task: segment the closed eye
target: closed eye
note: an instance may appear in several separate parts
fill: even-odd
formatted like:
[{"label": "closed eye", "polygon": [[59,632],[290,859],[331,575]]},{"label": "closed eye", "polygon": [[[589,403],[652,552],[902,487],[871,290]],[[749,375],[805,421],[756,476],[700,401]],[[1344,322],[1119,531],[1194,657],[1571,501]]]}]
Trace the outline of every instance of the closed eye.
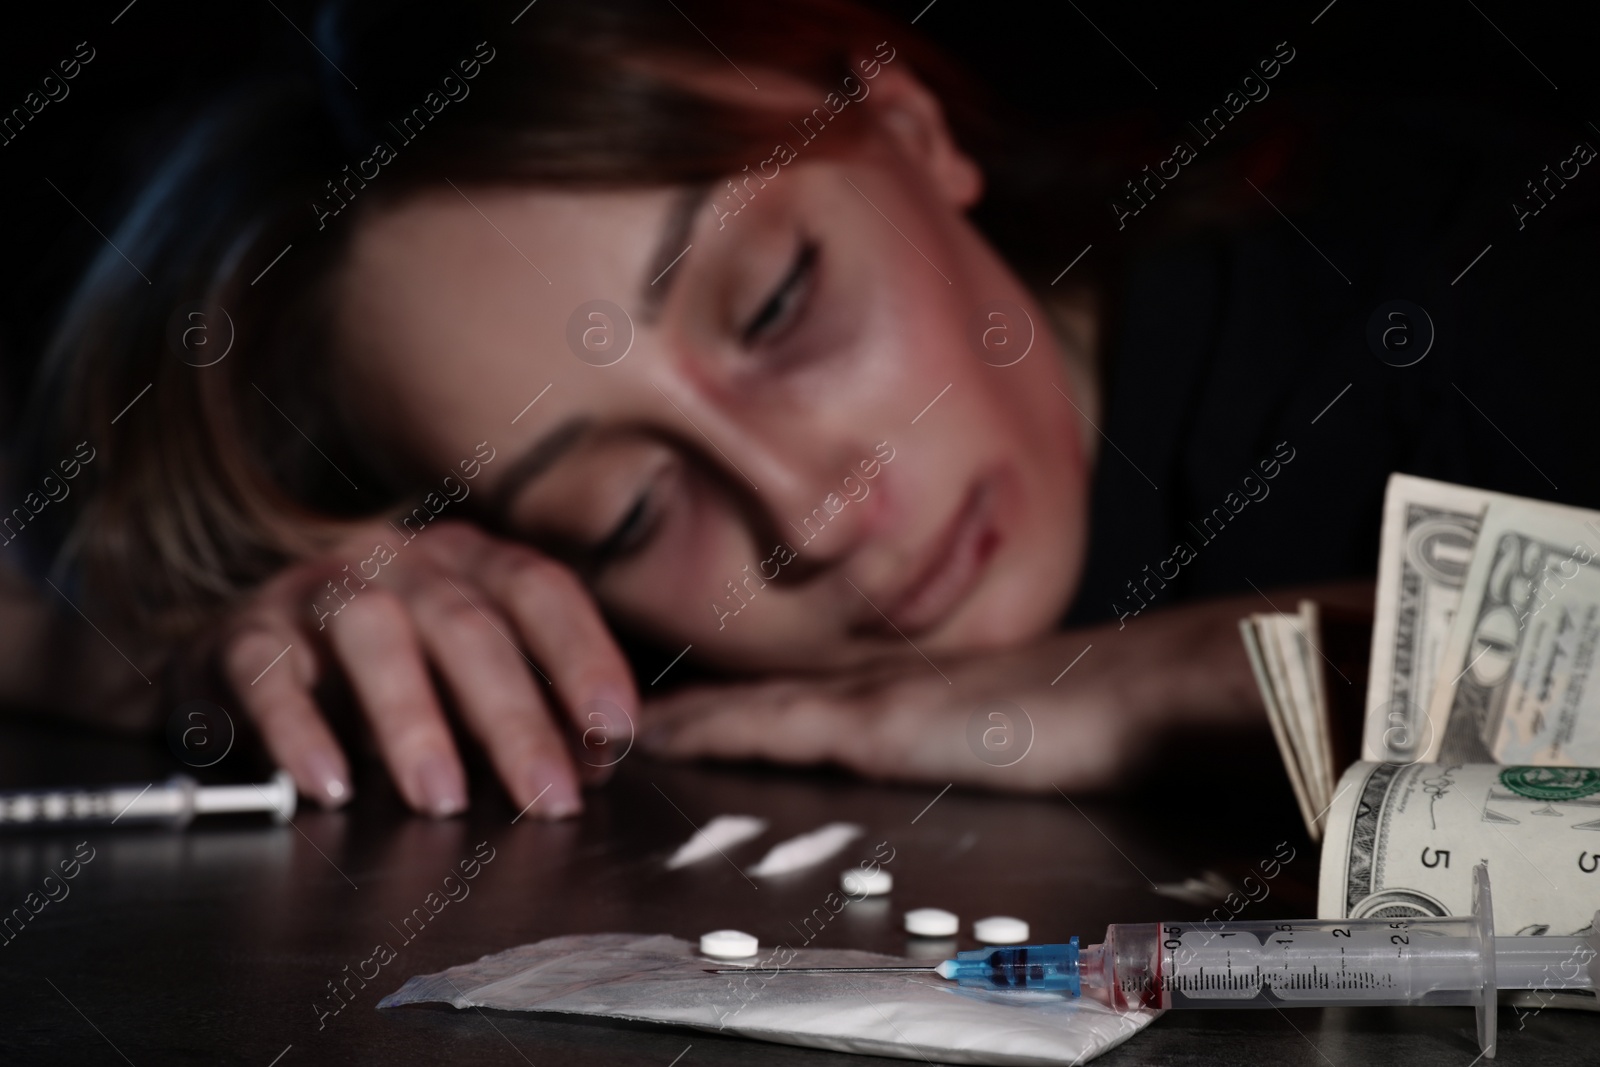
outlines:
[{"label": "closed eye", "polygon": [[656,517],[652,509],[652,494],[648,490],[640,495],[611,532],[600,542],[590,550],[590,566],[598,567],[622,559],[639,550],[653,533]]},{"label": "closed eye", "polygon": [[741,340],[748,347],[760,341],[781,335],[794,319],[810,289],[818,256],[818,247],[814,241],[807,241],[800,248],[789,270],[766,302],[744,329]]}]

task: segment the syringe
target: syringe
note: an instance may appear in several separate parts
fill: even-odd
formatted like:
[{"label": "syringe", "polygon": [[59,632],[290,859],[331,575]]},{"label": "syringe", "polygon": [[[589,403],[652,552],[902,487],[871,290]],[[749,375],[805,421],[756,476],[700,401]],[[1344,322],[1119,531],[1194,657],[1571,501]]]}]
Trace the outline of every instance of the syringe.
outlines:
[{"label": "syringe", "polygon": [[[1494,936],[1488,868],[1480,863],[1473,870],[1474,909],[1471,916],[1427,918],[1390,917],[1285,922],[1249,921],[1109,925],[1103,943],[1080,948],[1077,936],[1065,944],[987,948],[961,952],[933,967],[781,968],[779,973],[935,973],[962,986],[992,990],[1054,990],[1073,997],[1088,995],[1120,1010],[1176,1008],[1475,1005],[1480,1048],[1487,1059],[1494,1056],[1497,989],[1600,990],[1600,912],[1591,936]],[[738,968],[721,968],[714,973],[738,973]]]},{"label": "syringe", "polygon": [[283,823],[294,815],[297,799],[294,783],[287,773],[279,771],[264,784],[202,786],[186,775],[177,775],[164,782],[141,783],[88,788],[70,788],[0,793],[0,830],[86,824],[121,825],[164,823],[178,829],[188,824],[196,815],[264,811],[272,813],[275,820]]}]

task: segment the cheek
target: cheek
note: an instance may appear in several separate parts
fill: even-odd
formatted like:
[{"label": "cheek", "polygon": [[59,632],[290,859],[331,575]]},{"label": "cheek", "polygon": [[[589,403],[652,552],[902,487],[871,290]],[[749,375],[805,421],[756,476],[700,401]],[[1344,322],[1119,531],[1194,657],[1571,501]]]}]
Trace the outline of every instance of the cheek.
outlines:
[{"label": "cheek", "polygon": [[1026,355],[1010,366],[992,366],[966,344],[949,340],[971,338],[957,310],[944,316],[938,329],[916,340],[939,355],[940,364],[921,386],[925,397],[912,411],[913,416],[948,383],[952,388],[911,427],[903,449],[907,470],[928,460],[943,478],[994,470],[1007,470],[1000,521],[1002,540],[982,587],[936,644],[955,649],[1001,646],[1034,638],[1053,627],[1078,590],[1087,541],[1087,462],[1078,408],[1089,406],[1064,376],[1064,356],[1040,309],[1027,307],[1035,332]]},{"label": "cheek", "polygon": [[1075,596],[1081,578],[1088,538],[1089,462],[1083,431],[1091,433],[1078,410],[1089,403],[1061,373],[1061,359],[1051,338],[1040,338],[1037,363],[1011,380],[1015,387],[1002,402],[1010,420],[1007,430],[1017,444],[1012,454],[1019,470],[1020,494],[1015,539],[998,568],[1007,594],[994,600],[994,609],[1009,601],[1010,607],[986,621],[989,628],[1010,626],[1019,639],[1053,626]]},{"label": "cheek", "polygon": [[686,502],[647,554],[606,574],[594,591],[607,614],[628,629],[674,652],[692,644],[694,658],[713,667],[746,672],[805,669],[822,664],[844,666],[866,655],[838,636],[837,605],[812,590],[788,585],[783,576],[800,561],[791,559],[775,580],[760,580],[761,562],[773,555],[773,544],[752,542],[743,520],[726,501],[703,486],[685,494]]},{"label": "cheek", "polygon": [[607,612],[631,627],[658,638],[696,642],[718,631],[718,616],[711,604],[723,601],[729,610],[740,606],[725,584],[746,577],[742,568],[749,563],[753,574],[763,556],[755,551],[740,519],[726,500],[697,477],[689,478],[656,535],[643,554],[610,568],[595,585],[595,595]]}]

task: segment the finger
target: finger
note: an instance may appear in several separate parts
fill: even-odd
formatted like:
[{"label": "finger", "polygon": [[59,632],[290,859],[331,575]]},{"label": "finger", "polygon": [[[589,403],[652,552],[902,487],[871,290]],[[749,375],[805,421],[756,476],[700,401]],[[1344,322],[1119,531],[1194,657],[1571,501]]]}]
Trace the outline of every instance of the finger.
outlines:
[{"label": "finger", "polygon": [[508,545],[489,555],[479,576],[485,588],[495,593],[501,607],[515,622],[519,636],[555,690],[570,721],[591,738],[591,748],[600,739],[623,748],[632,743],[639,701],[629,666],[587,591],[569,569],[534,552]]},{"label": "finger", "polygon": [[608,735],[605,728],[595,727],[584,731],[578,737],[569,739],[568,752],[574,764],[580,784],[587,787],[601,785],[612,779],[617,763],[631,750],[636,730],[619,742]]},{"label": "finger", "polygon": [[840,702],[784,685],[695,688],[649,706],[644,713],[640,743],[647,751],[669,758],[759,759],[795,764],[843,762],[840,742],[854,718],[858,737],[862,716],[848,713]]},{"label": "finger", "polygon": [[263,619],[246,624],[225,646],[222,660],[223,672],[251,719],[256,724],[275,763],[290,774],[301,792],[329,810],[347,803],[353,794],[347,760],[309,693],[315,674],[314,659],[304,638],[290,627]]},{"label": "finger", "polygon": [[445,580],[418,591],[411,602],[423,644],[451,690],[463,719],[483,746],[516,805],[521,811],[553,819],[574,815],[582,809],[575,772],[564,737],[538,690],[531,664],[511,639],[512,624],[496,612],[485,593]]},{"label": "finger", "polygon": [[422,649],[403,602],[390,592],[376,587],[364,589],[327,624],[328,639],[375,734],[381,753],[400,792],[415,810],[439,816],[455,815],[466,807],[467,800],[464,773],[427,671]]}]

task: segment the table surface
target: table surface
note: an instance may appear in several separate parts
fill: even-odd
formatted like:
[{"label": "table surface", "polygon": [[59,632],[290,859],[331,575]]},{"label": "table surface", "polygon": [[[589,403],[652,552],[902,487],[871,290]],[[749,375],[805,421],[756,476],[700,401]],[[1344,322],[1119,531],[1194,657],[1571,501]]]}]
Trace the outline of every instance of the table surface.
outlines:
[{"label": "table surface", "polygon": [[[662,862],[693,830],[719,813],[752,813],[772,821],[767,835],[730,853],[747,867],[773,842],[837,819],[864,825],[869,843],[891,842],[896,890],[885,906],[850,907],[814,943],[905,954],[899,915],[910,906],[944,906],[969,920],[995,912],[1027,918],[1036,940],[1097,939],[1106,923],[1202,918],[1212,907],[1170,899],[1152,889],[1215,870],[1234,885],[1287,841],[1296,854],[1246,917],[1291,918],[1313,914],[1318,852],[1298,827],[1282,773],[1270,752],[1256,752],[1224,774],[1165,773],[1118,797],[1023,797],[862,783],[836,775],[755,767],[671,766],[631,755],[578,819],[554,825],[522,818],[484,781],[466,817],[439,822],[407,816],[375,768],[358,777],[356,802],[343,814],[302,811],[288,828],[241,816],[177,831],[118,827],[0,839],[0,908],[15,908],[83,840],[96,851],[63,898],[46,906],[0,953],[0,1064],[232,1064],[289,1067],[304,1063],[600,1064],[693,1067],[727,1064],[863,1067],[907,1062],[758,1043],[720,1034],[582,1018],[417,1006],[377,1012],[375,1002],[410,977],[554,935],[611,931],[667,933],[690,939],[711,928],[735,927],[779,943],[836,883],[840,861],[754,887],[733,863],[716,860],[669,872]],[[1469,1065],[1478,1057],[1470,1009],[1365,1009],[1172,1012],[1097,1062],[1107,1066],[1221,1063]],[[0,788],[158,779],[184,769],[162,745],[14,721],[0,724]],[[395,935],[392,928],[483,842],[496,851],[461,902],[447,905],[345,1009],[320,1021],[329,985]],[[1523,1018],[1502,1008],[1499,1064],[1594,1064],[1600,1016],[1551,1010]],[[261,769],[243,753],[206,772],[215,780],[247,780]]]}]

